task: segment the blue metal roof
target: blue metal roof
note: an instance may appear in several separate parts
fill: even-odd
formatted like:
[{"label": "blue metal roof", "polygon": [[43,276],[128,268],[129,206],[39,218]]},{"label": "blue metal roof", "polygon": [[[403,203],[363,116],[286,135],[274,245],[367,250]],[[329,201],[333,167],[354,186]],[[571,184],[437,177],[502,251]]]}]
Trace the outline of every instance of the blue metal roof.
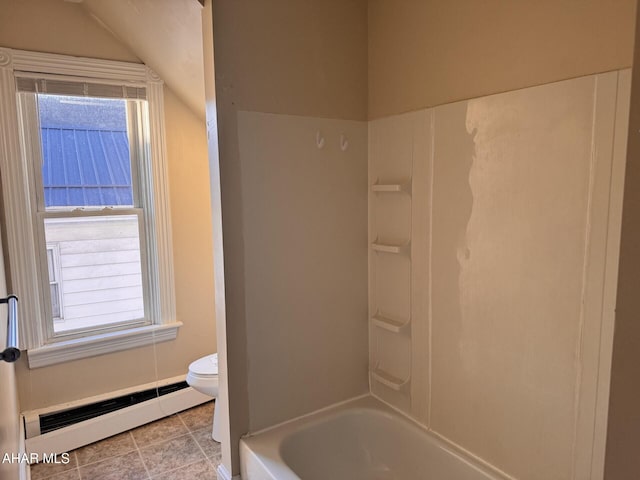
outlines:
[{"label": "blue metal roof", "polygon": [[45,206],[108,206],[133,205],[132,185],[129,148],[126,126],[126,108],[123,101],[39,95],[39,105],[42,141],[43,165],[42,169],[45,199]]}]

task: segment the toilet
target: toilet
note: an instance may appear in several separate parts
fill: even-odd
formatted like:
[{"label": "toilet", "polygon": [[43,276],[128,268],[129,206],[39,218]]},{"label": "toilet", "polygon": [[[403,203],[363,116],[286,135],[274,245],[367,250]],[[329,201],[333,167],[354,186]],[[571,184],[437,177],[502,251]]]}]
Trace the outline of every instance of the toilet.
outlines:
[{"label": "toilet", "polygon": [[[189,366],[186,382],[197,391],[214,398],[218,397],[218,353],[206,356],[192,362]],[[212,438],[216,441],[220,442],[221,434],[220,436],[219,427],[217,419],[218,413],[221,410],[218,403],[214,411]]]}]

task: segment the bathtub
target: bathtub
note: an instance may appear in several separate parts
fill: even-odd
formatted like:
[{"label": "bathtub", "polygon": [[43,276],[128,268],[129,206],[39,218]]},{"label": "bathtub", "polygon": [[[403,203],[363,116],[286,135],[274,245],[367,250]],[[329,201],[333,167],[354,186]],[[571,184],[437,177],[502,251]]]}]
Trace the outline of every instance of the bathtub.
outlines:
[{"label": "bathtub", "polygon": [[455,452],[425,430],[369,395],[306,416],[241,439],[240,444],[241,475],[243,480],[417,480],[425,479],[446,480],[498,480],[502,478],[491,474],[481,466]]}]

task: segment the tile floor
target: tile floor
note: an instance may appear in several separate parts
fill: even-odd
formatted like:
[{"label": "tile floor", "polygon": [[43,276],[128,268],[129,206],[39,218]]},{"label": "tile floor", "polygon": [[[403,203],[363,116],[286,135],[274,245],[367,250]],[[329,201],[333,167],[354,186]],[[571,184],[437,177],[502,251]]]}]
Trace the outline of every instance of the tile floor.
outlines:
[{"label": "tile floor", "polygon": [[211,439],[211,429],[214,403],[210,402],[78,449],[70,452],[70,464],[38,464],[31,467],[31,480],[192,480],[217,480],[215,470],[220,461],[221,454],[220,445]]}]

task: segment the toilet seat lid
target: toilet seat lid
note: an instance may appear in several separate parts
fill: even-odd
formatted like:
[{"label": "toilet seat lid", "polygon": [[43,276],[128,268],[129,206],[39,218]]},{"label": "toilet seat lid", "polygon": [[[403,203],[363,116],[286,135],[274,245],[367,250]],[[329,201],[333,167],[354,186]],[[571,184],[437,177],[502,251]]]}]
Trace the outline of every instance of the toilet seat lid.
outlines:
[{"label": "toilet seat lid", "polygon": [[217,353],[215,354],[209,355],[201,358],[191,363],[189,367],[189,371],[197,375],[202,376],[211,376],[218,375],[218,357]]}]

